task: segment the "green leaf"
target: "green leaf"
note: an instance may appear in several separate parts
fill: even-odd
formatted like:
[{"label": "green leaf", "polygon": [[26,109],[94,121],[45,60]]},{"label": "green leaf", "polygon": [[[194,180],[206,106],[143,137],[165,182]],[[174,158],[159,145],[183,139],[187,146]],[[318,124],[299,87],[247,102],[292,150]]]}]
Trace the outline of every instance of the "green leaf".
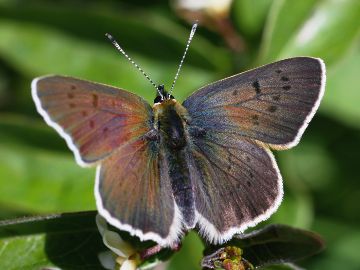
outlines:
[{"label": "green leaf", "polygon": [[358,248],[360,245],[360,234],[358,228],[358,223],[354,222],[352,224],[349,222],[343,221],[337,218],[330,219],[320,215],[315,221],[315,226],[316,230],[321,230],[323,235],[327,240],[327,246],[326,251],[319,256],[314,257],[310,262],[305,265],[305,269],[317,269],[336,270],[340,269],[353,270],[358,270],[360,263],[360,258],[358,252]]},{"label": "green leaf", "polygon": [[[18,70],[30,77],[38,76],[48,74],[58,74],[69,75],[112,85],[117,85],[124,89],[133,89],[133,91],[142,96],[152,103],[155,95],[155,90],[147,80],[126,60],[121,58],[117,51],[109,44],[105,42],[100,45],[97,43],[81,40],[42,26],[26,24],[10,21],[0,20],[0,56]],[[176,85],[175,94],[179,100],[184,99],[190,91],[195,89],[215,79],[215,75],[200,69],[185,65],[181,72],[181,76]],[[146,70],[155,82],[164,82],[166,85],[170,85],[176,70],[177,66],[172,63],[159,62],[137,55],[131,55],[144,70]]]},{"label": "green leaf", "polygon": [[[11,3],[0,5],[0,17],[11,19],[21,22],[28,22],[45,26],[56,29],[74,36],[78,36],[85,39],[98,41],[106,44],[105,33],[111,33],[114,37],[118,37],[120,43],[127,52],[135,51],[137,54],[141,54],[163,62],[171,62],[172,65],[177,65],[184,50],[191,26],[185,27],[181,26],[172,19],[172,16],[168,16],[155,7],[145,7],[144,5],[132,6],[128,4],[111,3],[105,4],[94,1],[86,5],[78,5],[65,1],[60,4],[47,1],[30,0],[22,3]],[[208,40],[197,34],[191,45],[190,50],[191,57],[186,60],[187,64],[209,70],[225,70],[229,69],[229,54],[224,50],[211,44]],[[92,25],[97,27],[88,27]]]},{"label": "green leaf", "polygon": [[[0,269],[15,270],[38,270],[53,266],[59,267],[62,269],[81,269],[92,270],[103,269],[98,259],[98,254],[103,251],[106,250],[95,224],[95,218],[96,212],[84,212],[80,213],[62,214],[37,217],[32,217],[6,221],[0,221]],[[21,256],[13,256],[17,254]]]},{"label": "green leaf", "polygon": [[18,114],[12,114],[0,113],[0,139],[4,142],[13,143],[18,144],[18,143],[22,144],[54,151],[60,152],[70,153],[68,148],[66,146],[65,140],[59,136],[57,132],[52,128],[47,125],[42,119],[36,119]]},{"label": "green leaf", "polygon": [[[95,173],[94,169],[88,169],[80,168],[76,163],[69,149],[67,154],[57,151],[51,151],[40,148],[40,144],[39,139],[44,141],[44,148],[48,145],[45,141],[53,137],[36,123],[31,124],[30,120],[26,125],[20,121],[16,121],[11,125],[8,118],[0,117],[0,127],[5,129],[0,135],[0,188],[1,192],[0,201],[0,205],[22,212],[28,212],[41,213],[75,211],[95,209],[95,202],[93,192]],[[39,147],[30,146],[35,140]],[[29,138],[29,142],[25,144],[26,136]],[[39,134],[40,138],[32,137]]]},{"label": "green leaf", "polygon": [[243,252],[242,257],[249,262],[255,267],[263,267],[269,265],[289,263],[314,255],[324,249],[324,243],[320,236],[312,232],[291,227],[284,225],[277,224],[275,225],[270,225],[256,231],[241,235],[236,235],[228,242],[221,246],[213,246],[206,250],[202,265],[211,265],[211,261],[218,260],[219,252],[223,247],[235,246],[241,248]]},{"label": "green leaf", "polygon": [[204,246],[199,236],[196,232],[191,231],[187,235],[182,243],[182,246],[180,252],[176,253],[171,260],[168,265],[167,270],[174,270],[195,269],[199,269],[200,267],[199,263],[202,257],[202,253]]},{"label": "green leaf", "polygon": [[235,22],[241,31],[248,35],[254,36],[260,33],[263,27],[266,18],[268,13],[268,10],[273,2],[273,0],[259,0],[255,1],[251,0],[238,0],[233,2],[232,10],[233,10]]},{"label": "green leaf", "polygon": [[288,262],[290,263],[316,254],[324,249],[324,243],[320,236],[312,232],[278,224],[279,225],[270,225],[247,235],[235,237],[229,244],[232,244],[242,246],[244,250],[244,257],[246,258],[255,265],[262,266],[270,264],[278,264]]},{"label": "green leaf", "polygon": [[286,264],[278,265],[274,265],[263,268],[260,269],[269,270],[302,270],[302,268],[300,268],[293,264],[288,263]]},{"label": "green leaf", "polygon": [[261,53],[260,62],[265,63],[278,59],[301,55],[317,56],[323,58],[328,67],[339,60],[350,47],[353,43],[360,29],[360,25],[357,22],[360,15],[360,2],[356,0],[346,0],[342,1],[330,0],[321,1],[311,0],[300,1],[278,0],[274,4],[268,21]]},{"label": "green leaf", "polygon": [[[105,247],[102,238],[95,222],[96,211],[89,211],[87,212],[77,212],[20,218],[16,219],[0,221],[0,269],[29,269],[41,269],[45,267],[55,266],[64,269],[103,269],[98,258],[99,254],[110,250]],[[157,248],[156,243],[151,241],[141,242],[137,237],[133,237],[128,233],[124,231],[120,231],[109,225],[109,229],[116,232],[140,254],[148,248],[152,249]],[[148,269],[148,267],[162,261],[167,260],[173,255],[174,251],[168,248],[163,248],[157,253],[144,259],[138,269]],[[13,254],[23,254],[18,258],[13,258]]]},{"label": "green leaf", "polygon": [[296,31],[300,25],[304,23],[309,15],[317,0],[292,1],[282,0],[275,0],[272,5],[268,16],[264,32],[263,40],[261,44],[260,57],[260,62],[265,63],[273,61],[278,58],[278,56],[281,52],[284,46]]},{"label": "green leaf", "polygon": [[[272,215],[266,223],[268,224],[273,223],[285,223],[289,225],[298,227],[303,228],[309,228],[313,219],[313,207],[311,199],[308,194],[304,193],[300,191],[296,192],[290,188],[285,190],[285,195],[281,204],[277,212]],[[290,186],[290,184],[286,182],[286,187]],[[290,180],[287,177],[286,180]]]},{"label": "green leaf", "polygon": [[358,85],[359,83],[360,57],[360,39],[357,39],[356,46],[335,66],[327,73],[327,81],[328,81],[323,101],[320,108],[320,111],[346,124],[356,128],[360,128],[360,108],[359,103],[360,97],[360,93]]},{"label": "green leaf", "polygon": [[[306,139],[301,141],[300,145],[289,151],[282,152],[278,155],[280,159],[279,160],[281,165],[283,177],[288,185],[286,186],[292,186],[295,193],[300,194],[305,185],[314,190],[320,190],[325,188],[336,181],[333,177],[337,175],[336,161],[331,157],[331,153],[324,146],[324,144],[317,142],[308,142]],[[303,188],[298,186],[303,185]],[[320,170],[317,168],[323,168]]]}]

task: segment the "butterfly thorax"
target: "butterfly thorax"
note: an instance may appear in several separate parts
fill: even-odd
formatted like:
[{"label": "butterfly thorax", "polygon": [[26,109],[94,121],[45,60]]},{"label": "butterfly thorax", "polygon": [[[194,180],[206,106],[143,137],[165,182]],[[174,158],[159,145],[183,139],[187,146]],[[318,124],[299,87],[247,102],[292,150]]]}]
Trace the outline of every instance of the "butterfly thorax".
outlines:
[{"label": "butterfly thorax", "polygon": [[192,228],[195,224],[194,191],[191,183],[188,163],[189,157],[187,126],[187,122],[190,120],[186,109],[174,99],[168,99],[154,105],[153,107],[155,119],[154,124],[154,128],[158,131],[159,137],[160,158],[167,169],[167,172],[170,179],[175,201],[181,212],[185,224],[188,228]]},{"label": "butterfly thorax", "polygon": [[159,132],[163,142],[167,147],[175,149],[180,149],[184,148],[186,144],[186,140],[185,127],[188,120],[188,115],[186,109],[174,99],[169,99],[164,101],[161,103],[155,104],[153,108],[155,117],[155,127]]}]

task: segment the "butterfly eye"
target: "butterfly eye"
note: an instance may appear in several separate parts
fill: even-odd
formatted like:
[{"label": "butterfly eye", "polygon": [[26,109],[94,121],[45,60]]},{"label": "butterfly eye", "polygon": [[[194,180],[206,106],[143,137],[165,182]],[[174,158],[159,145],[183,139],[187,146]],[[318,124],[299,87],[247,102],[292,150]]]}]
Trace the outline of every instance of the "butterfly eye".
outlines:
[{"label": "butterfly eye", "polygon": [[164,84],[159,84],[161,85],[158,85],[157,89],[163,94],[164,94],[165,90]]},{"label": "butterfly eye", "polygon": [[156,96],[155,100],[154,98],[154,103],[160,103],[162,100],[161,96]]}]

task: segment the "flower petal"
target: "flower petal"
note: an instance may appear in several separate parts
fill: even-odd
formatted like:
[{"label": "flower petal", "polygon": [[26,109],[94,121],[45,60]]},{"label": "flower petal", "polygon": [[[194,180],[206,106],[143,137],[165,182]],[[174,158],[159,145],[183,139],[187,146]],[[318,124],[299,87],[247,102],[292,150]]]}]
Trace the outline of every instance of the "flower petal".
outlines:
[{"label": "flower petal", "polygon": [[96,216],[96,224],[99,231],[102,236],[104,235],[104,233],[108,228],[106,220],[100,215],[98,213]]},{"label": "flower petal", "polygon": [[116,264],[114,256],[112,252],[108,251],[105,251],[98,254],[98,258],[102,266],[106,269],[111,270],[115,269]]},{"label": "flower petal", "polygon": [[128,244],[116,233],[112,231],[110,231],[106,230],[103,236],[103,241],[106,246],[119,256],[127,258],[131,255],[135,253],[135,250]]},{"label": "flower petal", "polygon": [[121,265],[120,270],[136,270],[137,268],[136,261],[134,260],[127,260]]}]

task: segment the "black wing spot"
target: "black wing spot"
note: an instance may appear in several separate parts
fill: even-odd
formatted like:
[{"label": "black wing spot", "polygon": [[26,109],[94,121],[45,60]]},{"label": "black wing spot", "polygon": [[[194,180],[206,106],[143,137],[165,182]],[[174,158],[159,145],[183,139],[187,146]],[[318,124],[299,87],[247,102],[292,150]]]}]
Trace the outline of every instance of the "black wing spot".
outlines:
[{"label": "black wing spot", "polygon": [[258,80],[257,80],[253,82],[252,85],[255,89],[256,94],[260,94],[261,92],[261,90],[260,85]]},{"label": "black wing spot", "polygon": [[234,191],[230,189],[228,192],[229,197],[233,198],[235,195]]},{"label": "black wing spot", "polygon": [[250,178],[254,178],[254,175],[250,170],[249,174]]},{"label": "black wing spot", "polygon": [[257,115],[253,115],[251,116],[252,122],[253,124],[257,126],[259,125],[259,121],[257,120],[259,120],[259,116]]},{"label": "black wing spot", "polygon": [[248,187],[251,187],[251,182],[249,181],[245,182],[247,183]]},{"label": "black wing spot", "polygon": [[200,127],[194,126],[192,127],[190,127],[189,131],[191,135],[195,138],[200,138],[205,137],[206,133],[207,133],[205,129]]},{"label": "black wing spot", "polygon": [[94,108],[97,108],[98,104],[98,96],[95,94],[93,94],[92,97],[93,97],[92,104]]},{"label": "black wing spot", "polygon": [[266,109],[270,112],[275,112],[277,110],[277,106],[273,105],[270,106]]},{"label": "black wing spot", "polygon": [[85,117],[88,115],[87,111],[82,111],[82,116]]},{"label": "black wing spot", "polygon": [[73,99],[74,98],[74,94],[72,93],[67,93],[67,97],[70,99]]},{"label": "black wing spot", "polygon": [[227,168],[229,172],[232,168],[232,162],[231,155],[228,155],[227,157],[228,165]]},{"label": "black wing spot", "polygon": [[93,129],[95,125],[94,121],[92,120],[90,120],[89,123],[90,128],[92,128]]},{"label": "black wing spot", "polygon": [[233,96],[236,96],[238,93],[237,89],[236,91],[235,89],[232,93]]},{"label": "black wing spot", "polygon": [[76,104],[72,103],[70,103],[69,106],[71,108],[75,108],[76,106]]},{"label": "black wing spot", "polygon": [[280,100],[280,95],[273,95],[272,98],[273,100],[278,101]]},{"label": "black wing spot", "polygon": [[277,72],[276,73],[280,74],[280,73],[283,71],[279,69],[275,71]]},{"label": "black wing spot", "polygon": [[75,90],[76,88],[76,86],[72,85],[70,86],[71,90]]},{"label": "black wing spot", "polygon": [[289,81],[289,78],[285,76],[282,76],[281,79],[283,81]]},{"label": "black wing spot", "polygon": [[291,88],[291,86],[290,85],[287,85],[282,87],[284,90],[290,90]]}]

